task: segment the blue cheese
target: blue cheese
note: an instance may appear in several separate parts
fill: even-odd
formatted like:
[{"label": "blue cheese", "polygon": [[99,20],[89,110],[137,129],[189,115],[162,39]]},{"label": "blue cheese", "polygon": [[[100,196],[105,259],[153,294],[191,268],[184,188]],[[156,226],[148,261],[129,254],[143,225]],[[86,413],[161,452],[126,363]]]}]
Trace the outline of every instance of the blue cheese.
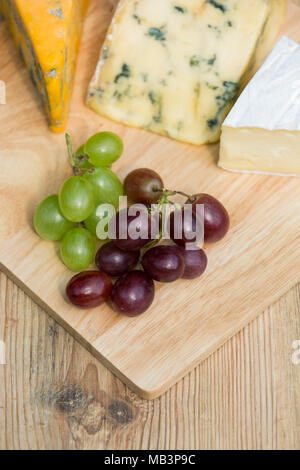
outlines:
[{"label": "blue cheese", "polygon": [[286,0],[280,0],[168,0],[121,0],[102,48],[99,61],[88,91],[87,104],[98,113],[127,125],[139,127],[180,140],[196,144],[214,142],[219,139],[221,125],[240,92],[255,72],[269,50],[285,12]]}]

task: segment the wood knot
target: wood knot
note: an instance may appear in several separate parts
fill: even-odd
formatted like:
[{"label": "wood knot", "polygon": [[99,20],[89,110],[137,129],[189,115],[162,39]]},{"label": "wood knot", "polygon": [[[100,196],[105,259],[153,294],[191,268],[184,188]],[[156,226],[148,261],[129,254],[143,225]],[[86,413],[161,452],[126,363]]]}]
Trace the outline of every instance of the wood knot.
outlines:
[{"label": "wood knot", "polygon": [[116,421],[120,424],[127,424],[133,421],[134,415],[133,411],[131,407],[125,403],[120,401],[112,401],[108,407],[108,411],[110,416]]},{"label": "wood knot", "polygon": [[50,337],[54,337],[58,335],[58,332],[55,325],[49,325],[48,328],[48,334]]},{"label": "wood knot", "polygon": [[85,409],[87,405],[87,401],[85,393],[79,388],[75,387],[67,387],[57,392],[55,398],[55,406],[61,413],[69,414]]}]

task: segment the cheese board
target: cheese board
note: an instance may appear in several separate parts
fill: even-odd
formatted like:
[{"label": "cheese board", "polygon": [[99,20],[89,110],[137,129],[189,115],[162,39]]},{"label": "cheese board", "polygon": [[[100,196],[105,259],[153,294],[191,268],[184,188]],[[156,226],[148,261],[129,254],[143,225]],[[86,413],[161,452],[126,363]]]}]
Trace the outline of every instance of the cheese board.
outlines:
[{"label": "cheese board", "polygon": [[[113,167],[122,180],[133,168],[147,167],[159,172],[169,188],[178,187],[188,193],[207,192],[220,199],[226,205],[231,217],[231,229],[227,236],[216,245],[205,247],[209,261],[207,271],[201,278],[191,281],[181,280],[174,284],[156,284],[156,295],[152,307],[142,316],[135,318],[121,317],[106,305],[87,311],[81,311],[71,306],[66,300],[64,294],[66,284],[72,275],[58,258],[59,246],[42,240],[34,233],[32,220],[35,208],[44,197],[58,192],[62,182],[70,175],[64,135],[50,133],[45,120],[39,98],[4,23],[0,23],[1,50],[0,63],[0,80],[5,84],[6,104],[0,104],[0,265],[3,270],[112,371],[141,396],[151,399],[160,395],[247,324],[300,280],[300,210],[300,179],[274,176],[229,173],[217,167],[219,144],[198,146],[182,143],[138,129],[127,127],[99,116],[85,106],[85,96],[98,59],[99,45],[103,42],[117,1],[93,0],[88,11],[84,27],[67,130],[76,146],[80,145],[93,133],[103,130],[114,131],[122,137],[125,147],[124,155]],[[284,34],[300,43],[300,9],[289,2],[287,17],[278,37]]]}]

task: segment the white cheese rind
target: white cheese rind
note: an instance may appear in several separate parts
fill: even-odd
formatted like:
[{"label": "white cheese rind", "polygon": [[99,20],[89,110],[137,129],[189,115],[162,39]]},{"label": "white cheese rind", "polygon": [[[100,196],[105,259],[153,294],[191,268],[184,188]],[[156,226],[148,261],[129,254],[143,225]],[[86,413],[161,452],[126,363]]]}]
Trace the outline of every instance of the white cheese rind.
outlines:
[{"label": "white cheese rind", "polygon": [[[228,168],[223,168],[223,167],[219,165],[221,168],[225,169],[230,172],[235,173],[253,174],[260,175],[270,175],[270,172],[265,171],[253,170],[239,170]],[[287,174],[277,172],[273,172],[272,175],[276,176],[293,177],[299,177],[299,175],[291,173],[292,174]]]},{"label": "white cheese rind", "polygon": [[261,60],[269,50],[270,43],[274,38],[285,13],[286,0],[193,0],[121,0],[102,49],[98,65],[89,89],[87,104],[98,113],[128,125],[144,128],[179,140],[197,144],[214,142],[219,139],[221,125],[240,91],[255,72]]},{"label": "white cheese rind", "polygon": [[265,62],[244,90],[233,108],[222,125],[229,127],[252,127],[273,130],[300,130],[300,46],[295,42],[284,35],[276,45],[271,53]]},{"label": "white cheese rind", "polygon": [[248,85],[239,98],[223,124],[221,138],[219,166],[230,171],[237,171],[292,176],[300,176],[300,46],[286,37],[282,37],[273,50],[266,61]]}]

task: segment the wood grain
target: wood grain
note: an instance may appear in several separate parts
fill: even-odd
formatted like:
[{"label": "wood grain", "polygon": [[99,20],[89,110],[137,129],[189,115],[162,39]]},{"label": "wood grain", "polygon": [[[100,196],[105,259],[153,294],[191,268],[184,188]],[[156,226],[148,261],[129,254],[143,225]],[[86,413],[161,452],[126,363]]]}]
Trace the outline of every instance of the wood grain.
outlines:
[{"label": "wood grain", "polygon": [[6,341],[7,365],[0,368],[0,449],[161,449],[300,449],[300,366],[292,363],[292,342],[300,338],[300,284],[294,288],[166,393],[153,401],[142,400],[125,386],[4,275],[0,273],[0,338]]},{"label": "wood grain", "polygon": [[[221,198],[231,213],[232,227],[229,236],[216,246],[208,247],[209,267],[203,279],[191,282],[181,281],[174,285],[157,285],[155,304],[148,313],[136,319],[121,318],[106,306],[87,312],[77,311],[65,302],[63,295],[65,284],[70,275],[57,257],[58,246],[38,240],[32,229],[33,210],[43,197],[58,190],[61,183],[69,173],[65,150],[64,137],[51,134],[48,130],[34,89],[4,25],[0,25],[0,35],[3,53],[0,57],[1,78],[7,85],[7,105],[0,107],[0,151],[1,163],[0,186],[0,261],[2,269],[105,364],[136,391],[145,397],[152,398],[159,395],[246,325],[264,309],[299,281],[299,267],[300,263],[299,240],[300,213],[295,203],[300,197],[300,188],[298,179],[261,176],[237,175],[225,172],[215,167],[218,146],[197,147],[179,143],[142,131],[127,128],[101,118],[84,106],[84,96],[98,57],[98,50],[112,14],[113,2],[93,1],[85,26],[68,131],[74,139],[74,146],[81,144],[87,137],[100,129],[112,130],[120,134],[125,142],[125,154],[114,168],[122,179],[133,167],[152,167],[162,175],[168,187],[180,188],[190,194],[202,190]],[[300,10],[290,4],[289,16],[282,32],[288,32],[289,36],[300,41],[299,21]]]}]

